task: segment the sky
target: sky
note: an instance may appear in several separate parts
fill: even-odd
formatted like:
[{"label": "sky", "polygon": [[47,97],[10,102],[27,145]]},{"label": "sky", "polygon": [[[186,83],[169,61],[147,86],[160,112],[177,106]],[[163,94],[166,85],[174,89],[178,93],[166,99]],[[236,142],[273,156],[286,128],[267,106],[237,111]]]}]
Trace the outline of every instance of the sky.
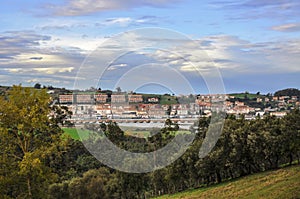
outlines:
[{"label": "sky", "polygon": [[32,86],[37,83],[58,87],[83,89],[93,87],[100,87],[104,89],[114,89],[119,86],[125,91],[156,92],[166,92],[178,94],[196,93],[249,92],[273,93],[277,90],[288,88],[300,88],[300,1],[296,0],[138,0],[30,0],[12,0],[0,2],[0,85],[21,84],[25,86]]}]

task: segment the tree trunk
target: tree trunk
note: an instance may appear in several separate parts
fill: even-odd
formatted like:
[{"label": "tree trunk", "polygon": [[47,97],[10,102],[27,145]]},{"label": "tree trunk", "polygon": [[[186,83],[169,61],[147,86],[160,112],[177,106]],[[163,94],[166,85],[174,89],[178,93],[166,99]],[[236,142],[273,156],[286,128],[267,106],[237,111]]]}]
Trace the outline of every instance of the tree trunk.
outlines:
[{"label": "tree trunk", "polygon": [[31,186],[30,177],[27,177],[27,184],[28,194],[28,198],[31,199],[32,199],[32,195]]},{"label": "tree trunk", "polygon": [[216,172],[217,183],[221,183],[222,179],[220,173],[221,172]]},{"label": "tree trunk", "polygon": [[293,160],[293,158],[292,153],[289,153],[289,164],[291,167]]}]

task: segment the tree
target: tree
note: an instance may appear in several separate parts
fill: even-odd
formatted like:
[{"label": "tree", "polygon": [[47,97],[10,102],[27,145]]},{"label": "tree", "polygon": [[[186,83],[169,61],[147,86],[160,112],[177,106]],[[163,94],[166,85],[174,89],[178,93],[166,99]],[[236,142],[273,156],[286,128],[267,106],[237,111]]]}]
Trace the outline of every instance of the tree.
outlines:
[{"label": "tree", "polygon": [[36,83],[34,86],[35,89],[41,89],[41,84],[40,83]]},{"label": "tree", "polygon": [[116,90],[119,94],[121,91],[122,91],[120,87],[117,87]]},{"label": "tree", "polygon": [[[50,182],[56,179],[56,176],[44,162],[48,152],[53,148],[61,132],[58,126],[48,118],[50,111],[49,105],[50,101],[50,97],[45,90],[38,90],[30,88],[24,88],[20,86],[14,86],[5,97],[0,97],[0,153],[2,157],[2,164],[9,166],[0,168],[0,179],[4,178],[4,190],[0,190],[5,196],[16,198],[20,197],[31,198],[40,198],[45,197],[47,186]],[[12,182],[15,184],[10,184]]]}]

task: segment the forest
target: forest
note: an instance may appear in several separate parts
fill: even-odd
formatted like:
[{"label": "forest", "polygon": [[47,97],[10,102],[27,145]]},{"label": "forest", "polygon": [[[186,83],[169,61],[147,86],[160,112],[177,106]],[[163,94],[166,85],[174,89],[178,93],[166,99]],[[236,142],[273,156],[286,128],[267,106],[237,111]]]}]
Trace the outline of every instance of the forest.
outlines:
[{"label": "forest", "polygon": [[[211,118],[201,118],[194,125],[190,133],[196,136],[186,152],[174,162],[168,166],[149,173],[127,173],[112,169],[99,162],[85,147],[82,142],[72,139],[64,134],[59,124],[63,120],[62,111],[57,107],[50,107],[51,101],[45,90],[41,89],[24,88],[20,86],[15,86],[5,95],[0,97],[0,198],[71,198],[75,199],[86,198],[98,199],[113,198],[149,198],[165,194],[170,194],[194,188],[204,187],[219,183],[251,174],[274,169],[294,164],[300,164],[300,112],[298,107],[282,118],[267,116],[253,120],[246,120],[243,116],[238,119],[231,115],[226,116],[222,133],[212,151],[205,157],[199,159],[199,150],[207,134]],[[177,136],[184,136],[176,133],[178,127],[171,120],[167,120],[164,128],[151,132],[152,136],[148,138],[138,138],[125,135],[116,123],[112,122],[98,125],[90,124],[84,127],[95,133],[108,138],[119,147],[132,152],[150,152],[163,147]],[[102,139],[94,140],[89,140],[101,145]]]}]

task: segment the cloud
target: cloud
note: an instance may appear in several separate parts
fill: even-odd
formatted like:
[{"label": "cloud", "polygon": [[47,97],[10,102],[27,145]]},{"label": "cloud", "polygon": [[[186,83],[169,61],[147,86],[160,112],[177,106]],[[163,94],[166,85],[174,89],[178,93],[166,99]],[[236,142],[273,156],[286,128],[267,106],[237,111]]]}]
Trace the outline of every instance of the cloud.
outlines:
[{"label": "cloud", "polygon": [[166,63],[184,72],[195,72],[199,71],[208,75],[210,71],[215,72],[214,68],[217,68],[223,71],[225,75],[233,77],[235,76],[252,74],[261,73],[270,75],[274,73],[289,72],[294,72],[299,73],[300,69],[298,65],[300,62],[300,57],[296,55],[300,53],[300,40],[296,39],[292,40],[265,42],[253,43],[249,41],[240,39],[239,37],[227,35],[217,35],[197,39],[193,43],[187,40],[179,45],[174,42],[174,48],[166,50],[157,50],[152,55],[153,58],[162,63]]},{"label": "cloud", "polygon": [[300,1],[296,0],[255,0],[237,1],[227,0],[229,1],[223,0],[225,1],[215,1],[210,3],[211,6],[216,7],[221,10],[227,9],[228,10],[234,10],[227,17],[231,20],[243,20],[254,19],[265,18],[272,19],[276,18],[280,19],[293,18],[297,19],[299,15],[300,5]]},{"label": "cloud", "polygon": [[41,74],[48,74],[50,75],[58,73],[64,73],[68,72],[69,73],[73,71],[74,69],[74,67],[61,67],[57,68],[53,67],[45,67],[41,68],[5,68],[3,69],[11,73],[17,73],[21,74],[32,73],[30,74],[35,73],[36,75]]},{"label": "cloud", "polygon": [[102,21],[99,21],[95,23],[95,26],[99,27],[108,26],[114,26],[127,27],[131,26],[150,25],[154,25],[164,21],[166,19],[162,17],[148,16],[143,16],[141,17],[136,18],[126,17],[108,18]]},{"label": "cloud", "polygon": [[[255,74],[262,78],[266,75],[266,82],[282,73],[299,74],[300,52],[300,39],[275,40],[268,42],[251,42],[232,35],[214,35],[191,40],[170,34],[156,34],[149,29],[147,30],[138,30],[134,33],[129,31],[118,37],[109,39],[90,40],[86,38],[72,38],[41,35],[31,32],[10,32],[0,33],[0,64],[1,82],[8,82],[17,84],[25,82],[39,82],[43,84],[56,84],[57,86],[72,87],[76,78],[83,82],[82,86],[85,88],[96,85],[88,85],[83,83],[92,79],[98,82],[97,70],[101,67],[108,67],[103,76],[108,86],[136,66],[147,64],[159,64],[163,67],[171,67],[180,72],[188,79],[194,78],[197,71],[207,75],[219,69],[227,83],[231,79],[240,81],[244,79],[251,82],[250,76],[255,81]],[[85,58],[97,41],[105,41],[95,53],[90,54],[81,67],[81,64]],[[76,72],[80,69],[87,72],[77,76]],[[115,56],[116,52],[120,52],[119,56]],[[169,74],[162,74],[167,78]],[[89,66],[93,63],[95,68]],[[298,83],[299,80],[292,80]],[[86,45],[89,41],[91,45]]]},{"label": "cloud", "polygon": [[[71,80],[68,78],[76,76],[76,72],[86,55],[83,49],[71,47],[72,43],[69,43],[69,46],[55,46],[52,37],[45,35],[40,35],[34,32],[28,31],[15,31],[13,32],[8,32],[0,33],[0,73],[4,75],[3,78],[8,82],[17,84],[27,82],[31,79],[41,78],[40,80],[44,79],[48,81],[53,80],[53,82],[70,82],[75,80]],[[42,81],[38,81],[41,83],[46,83]]]},{"label": "cloud", "polygon": [[108,1],[106,0],[67,0],[65,5],[61,6],[57,6],[53,5],[52,6],[55,15],[64,16],[73,16],[86,15],[99,12],[114,10],[123,10],[141,7],[147,6],[148,7],[164,7],[170,5],[175,5],[173,4],[177,2],[180,0],[129,0],[123,1],[125,0],[112,0]]},{"label": "cloud", "polygon": [[28,59],[35,60],[42,60],[44,58],[42,57],[31,57]]},{"label": "cloud", "polygon": [[35,33],[31,31],[11,31],[9,32],[5,32],[1,34],[0,35],[0,59],[13,59],[13,57],[20,54],[25,51],[28,52],[32,52],[35,50],[32,48],[40,46],[41,43],[47,41],[51,40],[51,36],[40,35]]},{"label": "cloud", "polygon": [[272,29],[273,30],[283,32],[296,32],[300,31],[300,23],[288,23],[290,24],[285,24],[277,26],[273,26]]}]

